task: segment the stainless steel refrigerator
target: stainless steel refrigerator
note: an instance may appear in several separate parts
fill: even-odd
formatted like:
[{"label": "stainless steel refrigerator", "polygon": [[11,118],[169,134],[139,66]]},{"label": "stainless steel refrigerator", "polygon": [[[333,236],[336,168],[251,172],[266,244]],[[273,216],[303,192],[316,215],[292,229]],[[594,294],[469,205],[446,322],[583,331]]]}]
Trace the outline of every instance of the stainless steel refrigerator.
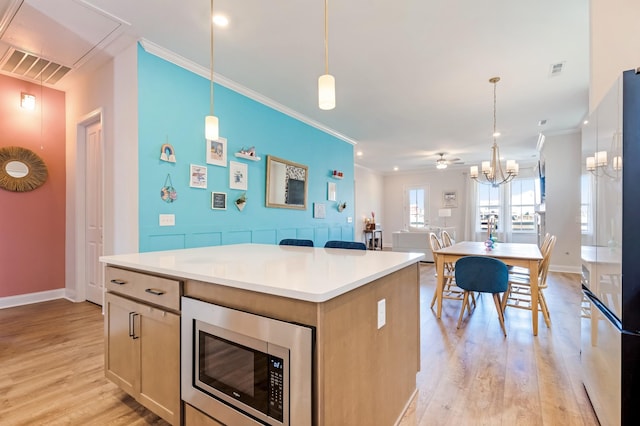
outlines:
[{"label": "stainless steel refrigerator", "polygon": [[640,69],[624,72],[589,117],[589,123],[583,127],[582,142],[583,173],[582,178],[582,280],[583,300],[581,314],[581,363],[584,386],[602,426],[638,424],[640,405]]}]

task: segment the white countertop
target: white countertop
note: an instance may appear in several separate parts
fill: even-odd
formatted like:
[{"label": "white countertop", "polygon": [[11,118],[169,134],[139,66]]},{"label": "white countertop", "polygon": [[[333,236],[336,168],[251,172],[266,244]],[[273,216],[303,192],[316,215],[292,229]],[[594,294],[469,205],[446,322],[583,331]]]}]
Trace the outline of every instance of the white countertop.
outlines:
[{"label": "white countertop", "polygon": [[186,279],[190,279],[218,284],[241,289],[313,302],[323,302],[422,260],[425,254],[381,251],[333,249],[257,244],[239,244],[210,247],[118,255],[100,257],[100,261],[107,264]]}]

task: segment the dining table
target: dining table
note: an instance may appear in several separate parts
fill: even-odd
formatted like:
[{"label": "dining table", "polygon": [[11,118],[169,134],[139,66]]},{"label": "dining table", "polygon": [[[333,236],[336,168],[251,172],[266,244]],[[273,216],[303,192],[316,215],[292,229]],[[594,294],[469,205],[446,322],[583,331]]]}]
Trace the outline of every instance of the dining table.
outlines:
[{"label": "dining table", "polygon": [[529,269],[531,292],[532,328],[534,337],[538,332],[538,304],[539,293],[538,284],[539,264],[543,257],[539,248],[536,244],[516,243],[506,243],[498,242],[493,244],[493,248],[488,248],[485,242],[469,241],[462,241],[441,249],[433,251],[436,264],[437,283],[436,287],[437,301],[437,319],[441,318],[443,294],[445,280],[444,265],[448,263],[454,263],[459,259],[466,256],[482,256],[496,258],[511,266],[523,267]]}]

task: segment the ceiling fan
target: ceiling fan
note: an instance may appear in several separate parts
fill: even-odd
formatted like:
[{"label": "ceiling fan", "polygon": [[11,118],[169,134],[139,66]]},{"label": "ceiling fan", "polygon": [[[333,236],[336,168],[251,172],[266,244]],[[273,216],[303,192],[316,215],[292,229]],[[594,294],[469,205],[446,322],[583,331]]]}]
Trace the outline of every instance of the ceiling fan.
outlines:
[{"label": "ceiling fan", "polygon": [[[444,158],[445,154],[446,153],[437,153],[435,154],[440,156],[440,158],[436,160],[436,168],[439,169],[445,169],[450,163],[459,162],[460,162],[461,158],[452,158],[446,159]],[[457,164],[461,164],[463,163],[459,163]]]}]

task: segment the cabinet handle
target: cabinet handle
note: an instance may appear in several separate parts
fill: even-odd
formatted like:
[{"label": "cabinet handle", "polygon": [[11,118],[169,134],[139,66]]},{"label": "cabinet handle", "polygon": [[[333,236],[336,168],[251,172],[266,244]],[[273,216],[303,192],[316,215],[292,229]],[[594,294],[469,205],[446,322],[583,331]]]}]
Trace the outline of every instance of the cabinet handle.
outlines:
[{"label": "cabinet handle", "polygon": [[139,338],[139,336],[136,336],[135,331],[135,317],[138,316],[139,316],[139,314],[135,312],[130,312],[130,337],[134,340]]},{"label": "cabinet handle", "polygon": [[135,333],[134,332],[133,315],[136,313],[134,312],[129,312],[129,337],[133,337]]},{"label": "cabinet handle", "polygon": [[109,281],[114,284],[121,285],[127,284],[126,283],[126,281],[118,279],[113,279]]},{"label": "cabinet handle", "polygon": [[146,292],[155,295],[159,296],[165,294],[165,291],[159,290],[157,289],[149,288],[144,291]]}]

